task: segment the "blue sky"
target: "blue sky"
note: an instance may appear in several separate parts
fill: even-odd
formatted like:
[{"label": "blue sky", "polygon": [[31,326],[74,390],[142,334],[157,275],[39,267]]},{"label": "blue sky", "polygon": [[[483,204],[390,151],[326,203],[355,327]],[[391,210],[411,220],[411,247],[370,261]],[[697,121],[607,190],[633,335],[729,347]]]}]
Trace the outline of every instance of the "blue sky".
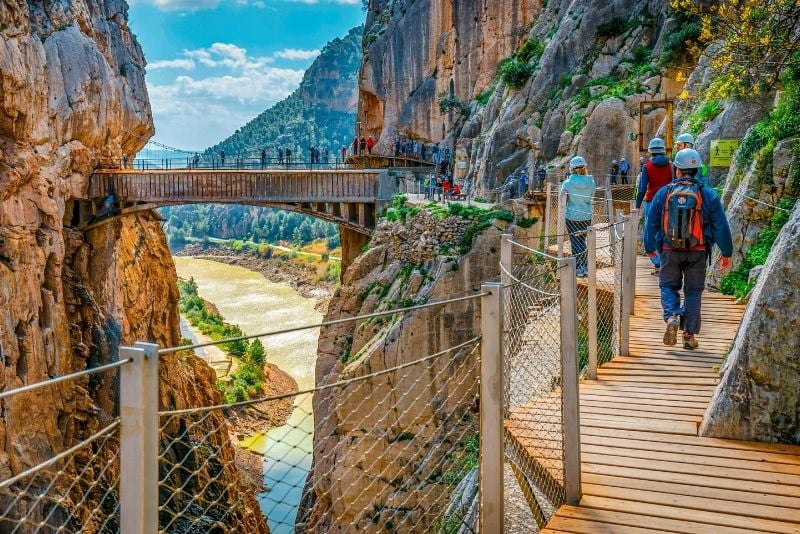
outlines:
[{"label": "blue sky", "polygon": [[203,149],[225,138],[262,111],[291,93],[298,86],[304,71],[311,63],[325,43],[364,22],[361,0],[130,0],[129,24],[143,48],[148,65],[146,79],[156,127],[155,141],[185,149]]}]

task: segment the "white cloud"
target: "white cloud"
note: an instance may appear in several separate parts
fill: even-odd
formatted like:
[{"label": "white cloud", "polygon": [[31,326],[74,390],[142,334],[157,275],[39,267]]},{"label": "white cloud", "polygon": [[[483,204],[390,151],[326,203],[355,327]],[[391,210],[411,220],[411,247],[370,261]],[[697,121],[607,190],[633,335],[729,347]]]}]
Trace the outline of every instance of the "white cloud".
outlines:
[{"label": "white cloud", "polygon": [[272,54],[277,58],[293,60],[307,60],[316,58],[320,53],[319,49],[308,50],[287,48]]},{"label": "white cloud", "polygon": [[148,70],[165,69],[178,69],[191,70],[195,68],[195,62],[190,59],[172,59],[170,60],[157,60],[149,62],[147,65]]}]

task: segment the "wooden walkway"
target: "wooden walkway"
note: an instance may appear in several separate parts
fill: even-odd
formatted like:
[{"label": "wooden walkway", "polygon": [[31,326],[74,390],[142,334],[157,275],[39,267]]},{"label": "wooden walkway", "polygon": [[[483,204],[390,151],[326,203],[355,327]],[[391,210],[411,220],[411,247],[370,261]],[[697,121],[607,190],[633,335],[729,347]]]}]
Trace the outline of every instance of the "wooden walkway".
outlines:
[{"label": "wooden walkway", "polygon": [[543,532],[593,534],[716,533],[800,533],[800,446],[742,442],[698,437],[698,428],[718,380],[717,368],[732,342],[745,309],[721,294],[704,293],[702,334],[697,337],[701,348],[695,352],[684,351],[680,345],[669,349],[662,344],[663,329],[657,279],[649,274],[651,268],[646,258],[639,258],[634,316],[631,322],[631,356],[618,358],[599,369],[597,381],[583,381],[580,387],[582,470],[583,497],[579,506],[562,506]]}]

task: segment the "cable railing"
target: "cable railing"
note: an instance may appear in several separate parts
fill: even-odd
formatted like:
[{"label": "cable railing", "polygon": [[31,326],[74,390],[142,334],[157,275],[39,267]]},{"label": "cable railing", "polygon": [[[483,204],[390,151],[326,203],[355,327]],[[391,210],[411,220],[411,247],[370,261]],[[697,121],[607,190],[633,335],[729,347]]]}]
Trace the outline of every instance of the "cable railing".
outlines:
[{"label": "cable railing", "polygon": [[[540,527],[559,505],[580,500],[578,377],[595,379],[602,363],[627,352],[627,332],[633,305],[636,215],[617,213],[614,222],[605,221],[606,203],[599,202],[598,216],[582,235],[586,249],[564,246],[560,251],[504,234],[501,246],[501,278],[461,296],[404,306],[389,301],[371,313],[211,342],[170,347],[144,343],[119,348],[119,361],[0,393],[5,402],[48,386],[79,385],[91,375],[118,372],[119,400],[101,422],[25,467],[17,466],[0,484],[0,524],[17,533],[45,529],[69,532],[201,532],[218,528],[246,532],[364,531],[437,532],[503,531],[504,464],[511,470]],[[320,328],[332,343],[333,356],[318,372],[315,387],[283,392],[251,388],[244,399],[224,401],[218,392],[200,406],[159,391],[159,361],[170,357],[184,362],[195,348],[295,333]],[[455,309],[481,315],[479,323],[443,336]],[[414,333],[415,343],[402,340],[402,333]],[[585,278],[575,267],[587,263]]]}]

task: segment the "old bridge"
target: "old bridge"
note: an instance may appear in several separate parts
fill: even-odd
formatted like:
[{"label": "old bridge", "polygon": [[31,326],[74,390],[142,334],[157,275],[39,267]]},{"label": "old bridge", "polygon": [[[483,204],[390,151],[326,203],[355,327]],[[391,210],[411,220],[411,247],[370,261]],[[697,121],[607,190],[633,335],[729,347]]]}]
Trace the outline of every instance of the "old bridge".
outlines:
[{"label": "old bridge", "polygon": [[359,255],[376,223],[376,218],[383,205],[397,190],[395,179],[383,171],[344,169],[225,169],[140,170],[136,169],[112,169],[98,170],[92,175],[88,194],[90,202],[86,208],[77,210],[73,215],[74,222],[83,223],[136,211],[174,205],[205,203],[240,204],[284,209],[310,215],[339,225],[343,250],[343,263],[347,266]]}]

